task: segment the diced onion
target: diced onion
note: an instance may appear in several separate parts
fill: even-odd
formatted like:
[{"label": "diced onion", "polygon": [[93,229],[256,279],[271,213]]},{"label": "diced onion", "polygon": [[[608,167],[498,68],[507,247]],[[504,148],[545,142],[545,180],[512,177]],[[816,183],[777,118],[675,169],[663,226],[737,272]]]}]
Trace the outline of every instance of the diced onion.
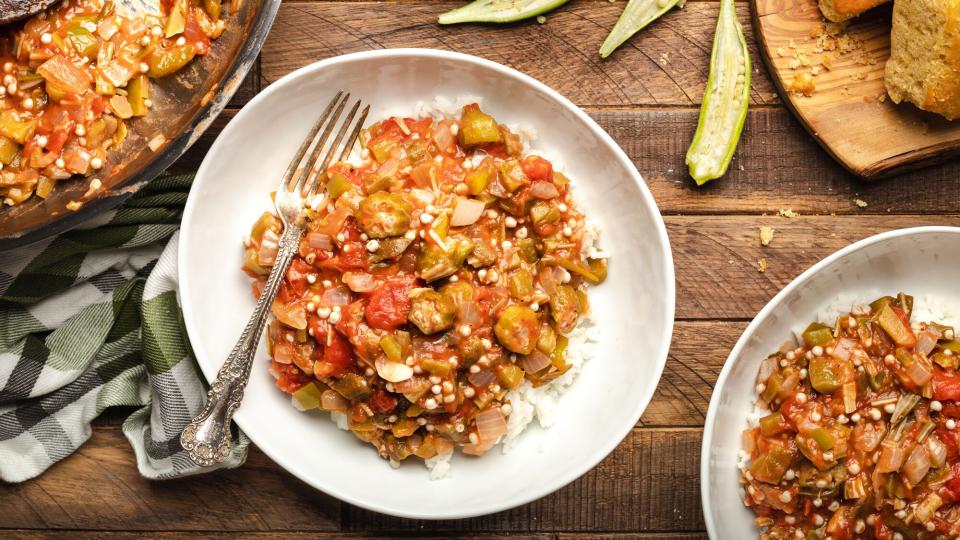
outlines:
[{"label": "diced onion", "polygon": [[936,467],[942,467],[946,462],[947,449],[944,443],[935,435],[931,435],[927,441],[927,445],[930,455],[931,464]]},{"label": "diced onion", "polygon": [[409,401],[416,401],[424,393],[429,389],[431,385],[428,379],[424,377],[413,377],[397,382],[394,386],[396,391],[407,396],[414,397]]},{"label": "diced onion", "polygon": [[342,397],[339,393],[333,390],[325,390],[321,396],[321,408],[328,411],[337,411],[342,412],[346,411],[349,405],[346,399]]},{"label": "diced onion", "polygon": [[307,233],[307,240],[308,244],[311,248],[325,250],[333,250],[333,243],[331,238],[329,235],[313,232]]},{"label": "diced onion", "polygon": [[857,410],[857,389],[856,382],[843,383],[842,393],[844,404],[844,409],[845,413],[850,414]]},{"label": "diced onion", "polygon": [[778,361],[776,356],[772,356],[763,360],[758,371],[757,383],[766,383],[769,378],[776,370]]},{"label": "diced onion", "polygon": [[345,272],[342,278],[343,282],[353,291],[362,293],[372,291],[376,286],[372,275],[364,272]]},{"label": "diced onion", "polygon": [[275,301],[272,307],[272,312],[281,323],[295,329],[302,330],[307,328],[306,312],[305,307],[299,303],[285,305]]},{"label": "diced onion", "polygon": [[378,375],[385,380],[392,383],[397,383],[408,380],[413,376],[413,369],[404,363],[391,361],[379,358],[375,361],[375,365]]},{"label": "diced onion", "polygon": [[891,442],[883,443],[880,457],[877,463],[876,471],[879,473],[895,472],[899,470],[904,461],[905,456],[904,449]]},{"label": "diced onion", "polygon": [[931,464],[930,456],[926,447],[922,445],[918,445],[914,447],[902,468],[903,473],[912,486],[916,486],[926,475],[930,468]]},{"label": "diced onion", "polygon": [[345,305],[350,302],[350,294],[348,290],[342,287],[333,287],[325,290],[321,298],[321,304],[328,306]]},{"label": "diced onion", "polygon": [[450,226],[458,227],[463,226],[470,225],[476,222],[483,213],[485,206],[483,202],[474,199],[458,198],[456,205],[450,220]]},{"label": "diced onion", "polygon": [[400,161],[397,159],[392,157],[384,161],[377,170],[376,174],[381,177],[387,177],[394,176],[399,168]]},{"label": "diced onion", "polygon": [[550,265],[545,265],[540,271],[538,277],[541,286],[548,295],[552,296],[556,293],[557,287],[562,282],[564,274],[564,270],[556,266]]},{"label": "diced onion", "polygon": [[478,388],[484,388],[491,384],[496,377],[492,371],[484,369],[479,371],[476,373],[471,373],[468,377],[468,381],[474,386]]},{"label": "diced onion", "polygon": [[477,432],[480,440],[487,443],[497,440],[506,433],[507,425],[503,415],[499,408],[489,408],[478,414],[476,418]]},{"label": "diced onion", "polygon": [[441,122],[433,129],[433,138],[438,148],[445,153],[452,153],[455,149],[454,145],[455,141],[449,127],[446,123]]},{"label": "diced onion", "polygon": [[845,361],[849,360],[852,351],[854,347],[854,340],[847,338],[842,338],[837,341],[837,343],[833,349],[832,356],[841,360]]},{"label": "diced onion", "polygon": [[932,377],[932,371],[925,361],[917,359],[905,369],[907,375],[916,385],[921,387],[927,384]]},{"label": "diced onion", "polygon": [[279,247],[279,236],[272,229],[268,229],[263,233],[261,244],[258,253],[258,264],[261,266],[272,266],[275,262]]},{"label": "diced onion", "polygon": [[538,350],[534,350],[532,353],[521,358],[517,363],[528,373],[535,373],[545,368],[551,364],[550,358]]},{"label": "diced onion", "polygon": [[470,301],[465,301],[458,308],[458,322],[463,325],[474,326],[480,322],[480,314],[478,305],[474,302]]},{"label": "diced onion", "polygon": [[293,363],[295,354],[294,347],[288,343],[281,342],[274,344],[273,351],[273,359],[278,363],[288,365]]},{"label": "diced onion", "polygon": [[540,181],[533,184],[530,189],[529,192],[532,197],[540,199],[552,199],[558,197],[560,194],[558,189],[552,182]]},{"label": "diced onion", "polygon": [[936,347],[940,334],[939,332],[932,328],[928,328],[919,333],[916,348],[917,351],[926,356]]}]

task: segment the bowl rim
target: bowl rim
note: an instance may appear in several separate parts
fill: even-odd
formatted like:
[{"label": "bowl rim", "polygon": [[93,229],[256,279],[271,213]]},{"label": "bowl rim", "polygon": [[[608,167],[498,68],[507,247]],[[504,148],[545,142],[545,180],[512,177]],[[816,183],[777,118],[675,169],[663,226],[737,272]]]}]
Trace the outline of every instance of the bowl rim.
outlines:
[{"label": "bowl rim", "polygon": [[[272,452],[262,450],[267,456],[291,474],[316,489],[355,506],[396,517],[431,520],[444,519],[459,519],[489,514],[521,506],[558,490],[591,470],[620,444],[636,425],[656,391],[666,363],[673,332],[675,312],[675,273],[671,246],[664,221],[652,195],[639,172],[621,147],[582,109],[545,84],[513,68],[482,58],[458,52],[419,48],[399,48],[356,52],[324,59],[302,67],[281,77],[251,99],[217,137],[198,170],[196,177],[203,178],[211,166],[210,156],[217,154],[229,138],[230,132],[254,109],[280,89],[300,78],[313,75],[327,68],[360,60],[420,58],[455,61],[478,66],[531,87],[574,114],[596,138],[611,149],[640,191],[640,201],[655,218],[655,235],[662,248],[662,272],[666,282],[665,301],[665,331],[658,344],[659,351],[650,374],[655,382],[639,395],[628,413],[633,422],[625,423],[617,437],[612,437],[582,461],[582,466],[562,472],[519,497],[458,511],[436,512],[409,512],[371,503],[340,491],[336,486],[324,485],[301,477],[293,472],[298,468]],[[178,270],[181,300],[194,297],[189,275],[183,270],[187,256],[185,241],[180,241],[178,248]],[[199,197],[189,196],[185,206],[180,234],[188,235]],[[188,309],[183,309],[185,326],[189,335],[203,336]],[[212,376],[197,359],[208,383]],[[258,438],[245,430],[250,440],[256,444]],[[191,195],[199,188],[196,181],[191,189]],[[242,417],[236,423],[243,429]]]},{"label": "bowl rim", "polygon": [[713,444],[713,429],[719,409],[719,397],[742,350],[755,333],[757,328],[782,302],[785,297],[812,279],[815,275],[844,258],[876,244],[888,241],[896,238],[934,233],[960,234],[960,227],[948,226],[920,226],[891,230],[873,235],[855,242],[834,252],[808,268],[777,293],[757,314],[743,332],[725,361],[714,387],[704,425],[703,437],[701,443],[700,470],[700,484],[702,511],[709,538],[716,540],[720,539],[713,516],[715,510],[709,495],[709,482],[711,474],[710,455]]}]

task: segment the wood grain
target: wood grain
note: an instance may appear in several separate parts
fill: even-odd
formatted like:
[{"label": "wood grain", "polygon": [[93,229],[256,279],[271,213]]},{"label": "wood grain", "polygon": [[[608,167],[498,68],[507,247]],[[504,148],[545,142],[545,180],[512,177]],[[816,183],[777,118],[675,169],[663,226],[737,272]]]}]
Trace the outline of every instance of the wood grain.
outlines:
[{"label": "wood grain", "polygon": [[[884,65],[889,56],[890,6],[883,6],[851,21],[841,38],[857,45],[844,48],[842,41],[826,40],[838,44],[838,51],[824,50],[822,36],[824,23],[815,0],[752,0],[760,51],[784,99],[810,133],[851,172],[869,179],[882,177],[930,164],[960,153],[960,123],[948,121],[937,115],[921,111],[909,104],[897,105],[887,98],[884,86]],[[814,75],[816,91],[808,96],[790,92],[794,79],[803,75]],[[818,67],[824,57],[830,57],[829,69]],[[809,58],[809,66],[800,58]]]},{"label": "wood grain", "polygon": [[[748,114],[744,135],[728,174],[722,179],[697,188],[688,177],[683,155],[695,129],[698,111],[694,109],[654,109],[618,111],[588,109],[601,126],[612,135],[634,162],[664,214],[684,214],[775,213],[784,207],[806,214],[874,214],[955,212],[960,198],[960,161],[907,174],[896,179],[874,182],[860,181],[837,164],[807,135],[790,113],[781,107],[754,107]],[[232,110],[225,112],[175,166],[176,170],[195,171],[218,133],[237,112]],[[861,209],[855,202],[858,198],[869,205]]]},{"label": "wood grain", "polygon": [[[462,25],[441,28],[435,23],[437,15],[463,2],[397,3],[345,2],[283,3],[273,29],[262,51],[262,74],[264,86],[295,69],[338,54],[391,47],[424,47],[451,50],[475,55],[511,66],[544,82],[580,105],[623,107],[633,105],[699,105],[708,75],[709,56],[718,8],[715,2],[691,2],[681,10],[674,10],[638,34],[606,60],[599,59],[598,48],[623,9],[623,3],[572,2],[549,14],[543,26],[533,20],[509,25]],[[777,103],[776,92],[759,65],[754,76],[752,99],[753,104]],[[750,14],[745,3],[738,6],[740,20],[746,23]],[[744,26],[749,41],[753,43],[749,25]],[[751,44],[751,55],[758,52]]]},{"label": "wood grain", "polygon": [[336,531],[340,523],[346,531],[383,534],[414,533],[428,529],[435,534],[448,533],[577,531],[696,532],[703,530],[697,477],[701,429],[636,429],[609,457],[588,474],[554,494],[520,508],[483,517],[459,521],[427,522],[391,518],[344,505],[341,523],[341,503],[299,482],[253,448],[247,464],[238,470],[164,482],[151,482],[138,475],[132,452],[119,427],[97,427],[91,440],[75,455],[58,464],[38,479],[19,485],[0,484],[0,537],[5,529],[168,531]]}]

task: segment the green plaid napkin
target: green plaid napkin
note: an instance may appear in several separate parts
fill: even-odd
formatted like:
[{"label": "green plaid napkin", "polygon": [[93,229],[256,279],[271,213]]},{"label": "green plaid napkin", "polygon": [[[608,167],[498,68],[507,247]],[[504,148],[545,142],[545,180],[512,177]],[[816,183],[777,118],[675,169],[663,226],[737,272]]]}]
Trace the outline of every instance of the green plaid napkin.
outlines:
[{"label": "green plaid napkin", "polygon": [[[180,430],[203,406],[207,389],[190,350],[177,296],[177,229],[193,175],[163,175],[128,200],[122,207],[81,228],[25,248],[0,253],[0,481],[17,482],[34,477],[73,452],[91,436],[90,422],[109,406],[139,406],[126,420],[122,428],[134,449],[141,474],[157,480],[208,471],[194,464],[179,445]],[[221,467],[237,467],[245,460],[248,440],[239,433],[231,455]]]}]

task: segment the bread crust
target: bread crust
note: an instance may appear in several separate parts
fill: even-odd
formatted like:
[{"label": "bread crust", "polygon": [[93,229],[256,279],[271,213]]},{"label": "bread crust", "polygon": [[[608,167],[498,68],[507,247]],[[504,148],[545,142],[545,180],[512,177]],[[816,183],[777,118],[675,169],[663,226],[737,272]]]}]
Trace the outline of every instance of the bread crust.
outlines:
[{"label": "bread crust", "polygon": [[835,22],[843,22],[859,15],[872,8],[885,3],[890,0],[819,0],[819,7],[824,16],[829,20]]},{"label": "bread crust", "polygon": [[943,62],[938,61],[933,50],[929,50],[931,57],[918,57],[915,48],[910,52],[910,42],[918,38],[910,27],[918,22],[906,19],[908,10],[904,6],[914,2],[922,5],[912,4],[913,11],[928,13],[924,0],[897,0],[906,3],[895,5],[891,41],[891,55],[885,70],[885,84],[888,94],[895,103],[909,101],[920,109],[939,114],[950,120],[960,119],[960,0],[942,0],[943,22],[942,32],[936,38],[942,41]]}]

